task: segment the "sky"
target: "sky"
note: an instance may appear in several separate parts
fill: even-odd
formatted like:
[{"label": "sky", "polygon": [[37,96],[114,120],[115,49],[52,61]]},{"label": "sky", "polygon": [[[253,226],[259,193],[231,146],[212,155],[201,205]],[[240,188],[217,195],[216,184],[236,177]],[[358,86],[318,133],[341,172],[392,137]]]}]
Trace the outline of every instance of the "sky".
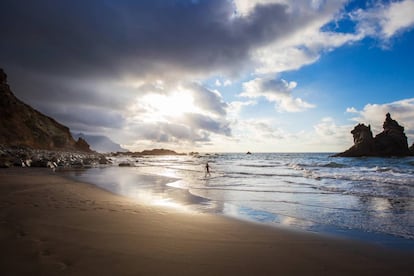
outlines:
[{"label": "sky", "polygon": [[381,132],[386,112],[404,126],[410,146],[414,141],[414,0],[392,1],[298,0],[150,0],[31,1],[17,0],[0,0],[2,34],[0,40],[0,66],[8,74],[9,84],[17,97],[69,127],[72,132],[107,136],[131,151],[162,147],[180,151],[219,152],[341,152],[354,144],[350,132],[357,123],[370,124],[375,135]]}]

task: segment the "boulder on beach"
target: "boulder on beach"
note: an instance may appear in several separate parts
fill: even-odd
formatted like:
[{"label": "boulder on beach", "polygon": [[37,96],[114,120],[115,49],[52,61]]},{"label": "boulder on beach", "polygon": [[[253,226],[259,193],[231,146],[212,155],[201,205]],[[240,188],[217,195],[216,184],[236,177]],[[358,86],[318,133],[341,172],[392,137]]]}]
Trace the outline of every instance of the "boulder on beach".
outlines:
[{"label": "boulder on beach", "polygon": [[397,121],[391,118],[391,114],[387,112],[386,118],[383,124],[383,131],[374,137],[373,136],[370,125],[366,126],[365,124],[357,124],[351,132],[354,139],[354,145],[347,150],[333,156],[342,157],[351,157],[374,156],[382,157],[401,156],[406,156],[413,155],[414,151],[408,147],[407,137],[404,132],[404,127],[400,125]]}]

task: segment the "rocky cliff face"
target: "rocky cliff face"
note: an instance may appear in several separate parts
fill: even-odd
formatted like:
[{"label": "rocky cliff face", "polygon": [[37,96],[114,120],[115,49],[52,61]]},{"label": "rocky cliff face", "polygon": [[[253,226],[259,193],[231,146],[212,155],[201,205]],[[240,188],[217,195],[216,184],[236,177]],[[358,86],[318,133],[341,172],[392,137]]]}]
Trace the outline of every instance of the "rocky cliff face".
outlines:
[{"label": "rocky cliff face", "polygon": [[35,149],[60,150],[81,151],[90,152],[89,145],[83,140],[75,141],[70,133],[69,128],[57,122],[53,119],[39,112],[15,97],[7,83],[7,76],[4,71],[0,68],[0,145],[4,147],[25,147]]},{"label": "rocky cliff face", "polygon": [[354,145],[344,152],[340,153],[334,156],[347,157],[376,156],[384,157],[397,156],[405,156],[414,155],[414,144],[410,148],[408,147],[407,138],[404,132],[404,127],[400,126],[397,121],[393,120],[388,112],[386,118],[383,124],[383,131],[374,137],[373,136],[370,126],[366,126],[363,124],[358,124],[351,132],[354,138]]}]

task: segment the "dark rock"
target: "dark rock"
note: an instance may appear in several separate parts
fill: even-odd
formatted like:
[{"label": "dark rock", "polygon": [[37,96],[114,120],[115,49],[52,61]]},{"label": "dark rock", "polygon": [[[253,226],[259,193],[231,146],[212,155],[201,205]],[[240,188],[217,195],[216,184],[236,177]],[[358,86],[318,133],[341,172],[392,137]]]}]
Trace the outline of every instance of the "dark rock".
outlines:
[{"label": "dark rock", "polygon": [[20,167],[24,166],[23,163],[23,161],[21,159],[17,158],[16,157],[13,161],[13,167]]},{"label": "dark rock", "polygon": [[4,70],[0,68],[0,85],[7,85],[7,74],[3,71]]},{"label": "dark rock", "polygon": [[41,158],[43,159],[36,159],[32,160],[31,165],[29,166],[34,167],[41,167],[45,168],[49,166],[48,165],[49,160],[45,159]]},{"label": "dark rock", "polygon": [[98,163],[101,165],[111,164],[111,161],[109,160],[104,156],[103,156],[99,159]]},{"label": "dark rock", "polygon": [[383,126],[384,131],[378,134],[375,138],[375,146],[377,153],[377,155],[382,156],[404,156],[409,155],[409,152],[407,138],[404,132],[404,127],[400,126],[397,121],[393,120],[388,112]]},{"label": "dark rock", "polygon": [[11,160],[9,158],[5,157],[0,157],[0,168],[9,168],[13,166],[13,164]]},{"label": "dark rock", "polygon": [[359,124],[350,132],[353,136],[354,140],[354,144],[351,148],[344,152],[337,155],[342,157],[363,156],[369,156],[373,155],[375,151],[375,147],[373,135],[370,127],[363,124]]},{"label": "dark rock", "polygon": [[374,137],[373,136],[370,126],[366,126],[363,124],[358,124],[351,132],[354,138],[354,145],[344,152],[334,155],[341,157],[350,157],[373,156],[385,157],[396,156],[407,156],[412,154],[414,152],[409,150],[406,136],[404,132],[404,127],[400,126],[397,121],[393,120],[388,112],[383,125],[383,131]]},{"label": "dark rock", "polygon": [[70,163],[70,167],[77,168],[83,168],[83,164],[84,165],[82,160],[80,159],[74,159],[76,160],[72,160]]},{"label": "dark rock", "polygon": [[84,138],[79,137],[75,145],[78,150],[89,152],[90,150],[91,152],[89,144],[83,139]]},{"label": "dark rock", "polygon": [[85,166],[90,167],[94,165],[95,161],[94,159],[90,158],[84,158],[86,159],[82,159],[83,166]]}]

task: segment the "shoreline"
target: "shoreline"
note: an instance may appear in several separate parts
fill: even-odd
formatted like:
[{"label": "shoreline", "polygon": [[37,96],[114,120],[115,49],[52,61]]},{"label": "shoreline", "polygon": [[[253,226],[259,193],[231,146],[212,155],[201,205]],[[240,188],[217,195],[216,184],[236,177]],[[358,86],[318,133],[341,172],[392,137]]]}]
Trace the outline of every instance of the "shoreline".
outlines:
[{"label": "shoreline", "polygon": [[[279,228],[306,233],[312,233],[335,238],[346,239],[382,246],[393,249],[408,251],[414,251],[414,240],[401,236],[377,232],[367,232],[359,229],[343,228],[338,226],[321,224],[315,224],[310,227],[304,227],[288,225],[284,225],[282,221],[296,218],[285,215],[271,213],[261,210],[255,210],[244,207],[243,209],[251,210],[243,212],[238,206],[228,202],[221,202],[194,194],[188,189],[184,188],[179,184],[183,179],[146,172],[129,171],[134,168],[102,167],[104,168],[80,169],[64,169],[56,172],[72,180],[90,184],[118,195],[127,197],[145,205],[163,205],[178,210],[185,209],[185,210],[223,216],[226,218],[236,219],[244,222],[267,226],[279,229]],[[117,185],[115,184],[120,182],[124,184],[122,190],[117,190]],[[140,183],[138,188],[134,189],[135,185],[125,185],[128,183]],[[122,175],[121,180],[113,175]],[[238,209],[238,212],[228,211]],[[138,196],[144,193],[144,197]]]},{"label": "shoreline", "polygon": [[99,188],[94,185],[70,180],[47,169],[18,169],[0,169],[0,207],[0,238],[3,246],[1,266],[7,274],[21,275],[28,273],[49,275],[59,273],[82,275],[94,274],[113,275],[117,274],[212,275],[222,274],[257,275],[282,273],[292,275],[312,274],[361,275],[410,275],[414,272],[413,253],[399,251],[355,241],[257,224],[219,215],[186,213],[163,207],[147,206]]}]

